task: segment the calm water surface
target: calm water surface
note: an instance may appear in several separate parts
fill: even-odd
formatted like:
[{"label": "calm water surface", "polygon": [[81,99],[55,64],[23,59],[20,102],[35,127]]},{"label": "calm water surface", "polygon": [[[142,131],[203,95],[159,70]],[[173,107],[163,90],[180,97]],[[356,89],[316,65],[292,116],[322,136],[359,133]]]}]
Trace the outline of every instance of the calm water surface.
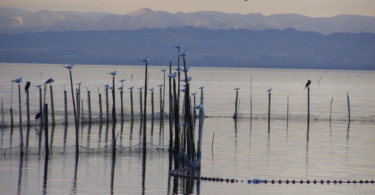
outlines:
[{"label": "calm water surface", "polygon": [[[190,74],[193,78],[191,84],[194,89],[205,85],[205,111],[207,116],[232,116],[234,111],[234,88],[240,87],[240,111],[243,117],[236,123],[231,118],[207,118],[204,123],[201,176],[218,177],[240,180],[235,184],[175,179],[167,174],[174,166],[166,150],[151,149],[146,156],[146,162],[142,162],[142,154],[136,151],[141,140],[140,122],[136,120],[133,125],[128,121],[116,124],[115,129],[119,134],[118,145],[125,147],[133,145],[132,149],[117,155],[115,159],[108,153],[81,154],[77,160],[74,155],[75,133],[74,124],[67,127],[59,125],[49,129],[53,147],[57,150],[65,150],[65,154],[53,153],[47,163],[43,155],[31,154],[22,158],[13,152],[0,156],[0,194],[244,194],[373,194],[375,186],[371,184],[316,185],[312,184],[268,184],[250,185],[240,181],[250,179],[287,180],[375,180],[375,144],[373,140],[375,136],[375,123],[371,121],[375,111],[375,90],[372,85],[375,81],[375,73],[370,71],[328,71],[317,86],[317,81],[325,71],[319,70],[236,69],[224,68],[191,68]],[[63,111],[63,89],[70,91],[68,71],[57,65],[15,64],[0,64],[0,95],[3,99],[5,112],[10,108],[11,80],[21,76],[33,84],[41,84],[50,77],[54,77],[55,110]],[[76,66],[73,71],[74,82],[82,81],[82,91],[92,90],[93,111],[98,111],[97,98],[97,91],[104,94],[103,84],[111,83],[113,78],[105,73],[118,70],[117,80],[126,78],[125,87],[142,87],[144,78],[144,67],[126,66]],[[101,148],[111,143],[112,124],[106,125],[93,124],[80,127],[80,145],[84,148]],[[160,130],[160,122],[156,121],[153,126],[148,120],[147,133],[147,142],[163,149],[169,140],[169,128],[167,123]],[[9,128],[1,129],[1,151],[17,150],[19,143],[19,127],[15,127],[13,131]],[[314,119],[310,125],[310,137],[306,140],[306,92],[303,88],[307,79],[312,80],[311,93],[311,111]],[[150,67],[150,86],[155,87],[163,82],[162,67]],[[29,138],[29,151],[39,151],[39,129],[31,126]],[[267,113],[268,95],[265,91],[272,86],[272,119],[269,135],[267,120],[262,119]],[[32,87],[30,91],[31,107],[35,113],[38,108],[38,90]],[[347,92],[350,96],[352,116],[355,120],[348,124],[347,117]],[[260,118],[250,121],[247,117],[250,112],[250,96],[252,100],[254,116]],[[286,120],[276,119],[286,116],[288,94],[290,119],[288,126]],[[326,121],[329,117],[330,103],[333,96],[333,122]],[[18,110],[18,93],[13,93],[13,109]],[[129,109],[128,99],[125,99],[125,109]],[[124,97],[129,97],[129,91],[124,91]],[[155,94],[155,100],[159,99],[158,90]],[[24,135],[29,130],[23,126]],[[252,76],[252,87],[250,87],[250,76]],[[214,134],[213,149],[211,143]]]}]

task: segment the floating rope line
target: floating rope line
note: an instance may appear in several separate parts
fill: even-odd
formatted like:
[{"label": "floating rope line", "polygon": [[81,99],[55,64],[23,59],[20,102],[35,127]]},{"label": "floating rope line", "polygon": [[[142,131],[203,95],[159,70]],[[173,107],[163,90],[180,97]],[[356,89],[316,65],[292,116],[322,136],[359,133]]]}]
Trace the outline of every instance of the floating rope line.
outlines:
[{"label": "floating rope line", "polygon": [[346,184],[344,183],[351,184],[351,183],[355,184],[359,183],[360,184],[375,184],[374,180],[368,181],[370,180],[354,180],[350,181],[350,180],[345,181],[341,180],[302,180],[298,181],[294,180],[271,180],[253,179],[247,180],[227,179],[216,177],[207,177],[191,175],[186,175],[182,173],[191,170],[190,166],[186,168],[178,169],[177,169],[170,171],[170,175],[175,177],[186,178],[205,181],[220,182],[232,183],[236,183],[240,182],[243,183],[245,182],[249,184],[299,184],[319,184],[319,182],[322,186],[324,183],[329,184],[333,183],[334,184]]}]

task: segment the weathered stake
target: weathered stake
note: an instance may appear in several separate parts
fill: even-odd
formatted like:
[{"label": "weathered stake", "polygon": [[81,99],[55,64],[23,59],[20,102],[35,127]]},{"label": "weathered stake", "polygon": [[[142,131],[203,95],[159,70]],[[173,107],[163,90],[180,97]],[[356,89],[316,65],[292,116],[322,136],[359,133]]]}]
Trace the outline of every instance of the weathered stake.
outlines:
[{"label": "weathered stake", "polygon": [[288,129],[289,115],[289,94],[287,97],[287,129]]},{"label": "weathered stake", "polygon": [[268,100],[269,98],[268,105],[268,135],[270,132],[270,126],[271,112],[271,92],[269,92],[269,96]]},{"label": "weathered stake", "polygon": [[55,119],[54,106],[53,93],[53,89],[51,84],[50,87],[50,92],[51,106],[52,121],[52,125],[55,125]]},{"label": "weathered stake", "polygon": [[108,88],[105,89],[106,99],[106,120],[108,124],[109,122],[109,107],[108,92]]},{"label": "weathered stake", "polygon": [[308,95],[307,93],[308,98],[307,105],[308,109],[307,118],[307,138],[309,137],[309,133],[310,119],[310,87],[307,87],[307,91]]},{"label": "weathered stake", "polygon": [[[140,91],[139,94],[140,94],[139,99],[140,97],[140,118],[142,121],[143,117],[143,111],[142,96],[142,91]],[[144,119],[146,119],[145,117]]]},{"label": "weathered stake", "polygon": [[99,94],[99,110],[100,114],[99,112],[100,116],[100,123],[104,122],[103,121],[102,105],[102,101],[101,94]]},{"label": "weathered stake", "polygon": [[29,128],[30,124],[30,109],[29,94],[29,89],[27,89],[26,92],[27,99],[25,100],[27,100],[26,104],[27,112],[27,125]]},{"label": "weathered stake", "polygon": [[76,109],[74,94],[73,85],[72,74],[70,69],[69,71],[70,75],[71,91],[73,106],[74,115],[75,125],[75,130],[76,138],[75,136],[76,146],[76,157],[78,157],[79,153],[79,134],[78,125]]},{"label": "weathered stake", "polygon": [[23,138],[22,123],[22,119],[21,104],[21,97],[20,84],[18,84],[19,100],[19,119],[20,123],[19,121],[20,125],[19,127],[20,129],[20,154],[23,155]]},{"label": "weathered stake", "polygon": [[333,98],[332,96],[331,102],[330,115],[330,122],[331,124],[332,114],[333,100]]},{"label": "weathered stake", "polygon": [[349,123],[351,119],[350,112],[350,100],[348,92],[347,94],[347,99],[348,113],[348,117]]},{"label": "weathered stake", "polygon": [[67,111],[68,113],[67,108],[67,91],[64,91],[64,111],[65,125],[69,124],[68,123],[68,114]]},{"label": "weathered stake", "polygon": [[134,115],[133,100],[133,90],[130,90],[130,94],[131,106],[131,120],[134,121]]},{"label": "weathered stake", "polygon": [[88,98],[87,96],[88,100],[87,99],[88,102],[88,110],[89,124],[93,123],[92,122],[91,107],[91,100],[90,91],[86,92],[88,93]]},{"label": "weathered stake", "polygon": [[121,121],[124,121],[124,116],[123,101],[123,90],[121,90],[120,93],[121,107]]}]

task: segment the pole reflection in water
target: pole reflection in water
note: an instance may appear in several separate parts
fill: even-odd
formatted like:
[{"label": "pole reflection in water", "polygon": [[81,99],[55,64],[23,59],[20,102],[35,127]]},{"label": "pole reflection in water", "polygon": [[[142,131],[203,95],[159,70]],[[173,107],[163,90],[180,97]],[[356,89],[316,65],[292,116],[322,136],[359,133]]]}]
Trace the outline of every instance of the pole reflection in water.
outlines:
[{"label": "pole reflection in water", "polygon": [[106,125],[105,129],[106,127],[105,141],[105,145],[109,144],[108,143],[108,135],[109,125],[109,121],[108,123],[107,121]]},{"label": "pole reflection in water", "polygon": [[134,124],[134,120],[131,121],[130,129],[129,144],[130,147],[132,144],[132,140],[133,130]]},{"label": "pole reflection in water", "polygon": [[22,154],[20,154],[19,164],[19,168],[18,183],[17,194],[21,194],[22,179],[23,165],[23,161],[24,155]]},{"label": "pole reflection in water", "polygon": [[150,143],[153,144],[153,136],[154,124],[154,120],[151,120],[151,133],[150,140],[151,138]]},{"label": "pole reflection in water", "polygon": [[89,123],[88,126],[87,142],[87,146],[89,149],[90,145],[91,133],[91,123]]},{"label": "pole reflection in water", "polygon": [[30,125],[27,125],[26,140],[26,144],[25,147],[27,153],[28,151],[29,144],[30,130]]},{"label": "pole reflection in water", "polygon": [[[112,154],[112,158],[111,173],[111,177],[110,190],[110,194],[114,194],[114,182],[115,170],[116,154],[114,151]],[[115,124],[114,125],[115,127]]]},{"label": "pole reflection in water", "polygon": [[50,151],[52,151],[53,147],[54,133],[55,129],[55,125],[52,125],[51,134],[51,136],[50,140],[51,138],[50,143]]},{"label": "pole reflection in water", "polygon": [[68,128],[68,124],[67,122],[64,126],[64,134],[63,143],[64,153],[65,153],[67,138],[67,132]]},{"label": "pole reflection in water", "polygon": [[306,143],[306,178],[308,178],[308,165],[309,155],[308,157],[309,151],[309,140],[307,140]]},{"label": "pole reflection in water", "polygon": [[102,123],[100,123],[99,128],[98,142],[98,146],[100,149],[101,145],[101,141],[102,129],[102,125],[103,127]]},{"label": "pole reflection in water", "polygon": [[43,194],[47,194],[47,185],[48,177],[47,179],[48,175],[48,165],[49,157],[48,153],[46,153],[44,161],[44,169],[43,184]]},{"label": "pole reflection in water", "polygon": [[124,120],[122,120],[121,123],[120,137],[120,146],[122,146],[123,136],[124,122]]},{"label": "pole reflection in water", "polygon": [[74,176],[72,182],[72,188],[70,194],[76,194],[77,192],[77,178],[78,166],[79,156],[77,153],[75,156],[75,161]]},{"label": "pole reflection in water", "polygon": [[146,190],[145,184],[146,176],[145,178],[146,172],[146,161],[147,151],[144,147],[144,149],[142,153],[142,195],[146,194],[145,193],[145,188]]}]

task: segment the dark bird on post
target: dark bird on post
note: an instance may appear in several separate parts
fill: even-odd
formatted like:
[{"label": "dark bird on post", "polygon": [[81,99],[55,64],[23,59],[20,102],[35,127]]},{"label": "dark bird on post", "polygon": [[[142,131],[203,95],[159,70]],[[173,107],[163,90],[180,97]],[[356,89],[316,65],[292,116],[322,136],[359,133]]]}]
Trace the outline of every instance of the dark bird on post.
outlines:
[{"label": "dark bird on post", "polygon": [[48,79],[45,83],[46,84],[50,84],[55,81],[53,78]]},{"label": "dark bird on post", "polygon": [[25,91],[29,91],[28,90],[30,87],[31,83],[28,81],[27,80],[25,87]]},{"label": "dark bird on post", "polygon": [[37,113],[35,117],[35,121],[39,119],[40,117],[41,119],[41,113]]},{"label": "dark bird on post", "polygon": [[311,81],[309,79],[305,86],[305,90],[308,86],[309,88],[309,86],[311,83]]}]

